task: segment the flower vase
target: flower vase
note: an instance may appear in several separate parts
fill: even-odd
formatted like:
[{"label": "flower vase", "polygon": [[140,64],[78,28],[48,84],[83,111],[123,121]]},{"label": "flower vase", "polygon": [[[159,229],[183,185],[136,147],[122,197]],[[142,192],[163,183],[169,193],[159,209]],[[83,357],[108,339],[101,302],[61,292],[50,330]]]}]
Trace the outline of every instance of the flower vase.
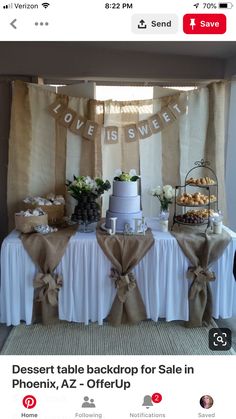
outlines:
[{"label": "flower vase", "polygon": [[169,216],[169,212],[168,210],[164,210],[162,207],[161,210],[159,217],[160,230],[163,232],[168,232],[168,224]]}]

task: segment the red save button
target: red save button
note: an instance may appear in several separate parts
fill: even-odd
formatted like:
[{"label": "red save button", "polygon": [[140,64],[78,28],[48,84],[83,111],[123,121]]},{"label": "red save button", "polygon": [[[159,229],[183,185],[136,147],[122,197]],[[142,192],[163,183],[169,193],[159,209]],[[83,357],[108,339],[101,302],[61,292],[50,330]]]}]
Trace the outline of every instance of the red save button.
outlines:
[{"label": "red save button", "polygon": [[186,14],[183,18],[183,29],[184,33],[189,34],[224,34],[226,31],[226,16],[223,14]]}]

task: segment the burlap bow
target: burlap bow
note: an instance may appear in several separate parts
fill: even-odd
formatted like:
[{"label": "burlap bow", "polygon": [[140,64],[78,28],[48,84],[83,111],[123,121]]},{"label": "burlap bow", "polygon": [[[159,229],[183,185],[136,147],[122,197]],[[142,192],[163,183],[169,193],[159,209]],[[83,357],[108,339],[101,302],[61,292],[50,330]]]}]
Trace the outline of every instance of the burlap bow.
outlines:
[{"label": "burlap bow", "polygon": [[215,273],[211,271],[207,268],[203,268],[200,266],[196,267],[198,268],[193,267],[189,267],[187,273],[187,275],[188,279],[192,279],[194,281],[193,282],[190,289],[189,296],[191,300],[195,298],[196,294],[202,290],[206,285],[209,281],[211,281],[215,280]]},{"label": "burlap bow", "polygon": [[117,295],[120,301],[123,303],[125,302],[128,296],[128,293],[133,290],[136,286],[136,281],[133,273],[131,272],[127,274],[123,275],[118,272],[116,268],[111,268],[111,272],[110,277],[114,279],[115,281],[115,285],[117,289]]},{"label": "burlap bow", "polygon": [[33,285],[35,289],[39,289],[38,300],[42,301],[46,298],[48,301],[50,305],[54,307],[58,305],[58,292],[61,287],[63,282],[62,277],[63,276],[55,274],[51,275],[50,273],[45,274],[41,273],[38,273],[35,278],[33,284]]}]

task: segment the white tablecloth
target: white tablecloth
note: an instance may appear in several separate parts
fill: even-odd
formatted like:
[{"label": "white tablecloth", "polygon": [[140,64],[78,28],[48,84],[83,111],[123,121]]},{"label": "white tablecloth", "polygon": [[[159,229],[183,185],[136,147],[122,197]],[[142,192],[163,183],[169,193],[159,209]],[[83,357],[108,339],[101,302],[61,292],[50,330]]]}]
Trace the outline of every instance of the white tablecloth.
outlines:
[{"label": "white tablecloth", "polygon": [[[57,271],[63,275],[63,286],[59,294],[59,318],[63,320],[86,323],[97,321],[100,325],[109,313],[116,292],[113,281],[109,276],[111,264],[97,243],[95,233],[77,233],[71,239]],[[148,317],[156,322],[159,318],[164,318],[168,321],[175,320],[188,320],[188,294],[189,282],[186,278],[186,273],[189,263],[173,236],[169,233],[153,232],[155,239],[155,244],[135,269],[137,281],[146,309]],[[3,242],[1,250],[1,279],[0,302],[0,321],[9,325],[18,325],[22,319],[27,324],[31,323],[33,300],[33,279],[38,270],[24,249],[17,232],[13,231]],[[213,318],[228,318],[236,316],[236,282],[233,275],[233,262],[236,245],[236,234],[228,230],[233,238],[222,256],[212,267],[216,275],[216,280],[210,284],[213,296]]]}]

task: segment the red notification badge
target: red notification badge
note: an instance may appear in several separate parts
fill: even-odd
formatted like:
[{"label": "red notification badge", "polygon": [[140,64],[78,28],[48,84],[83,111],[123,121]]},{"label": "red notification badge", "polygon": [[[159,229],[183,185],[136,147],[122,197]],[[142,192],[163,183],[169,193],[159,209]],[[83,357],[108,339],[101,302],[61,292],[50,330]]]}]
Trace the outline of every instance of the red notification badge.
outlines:
[{"label": "red notification badge", "polygon": [[224,34],[226,31],[226,16],[223,14],[186,14],[183,18],[183,29],[184,33],[193,35],[198,34]]},{"label": "red notification badge", "polygon": [[152,395],[152,399],[153,403],[160,403],[162,400],[162,395],[159,393],[155,393]]}]

